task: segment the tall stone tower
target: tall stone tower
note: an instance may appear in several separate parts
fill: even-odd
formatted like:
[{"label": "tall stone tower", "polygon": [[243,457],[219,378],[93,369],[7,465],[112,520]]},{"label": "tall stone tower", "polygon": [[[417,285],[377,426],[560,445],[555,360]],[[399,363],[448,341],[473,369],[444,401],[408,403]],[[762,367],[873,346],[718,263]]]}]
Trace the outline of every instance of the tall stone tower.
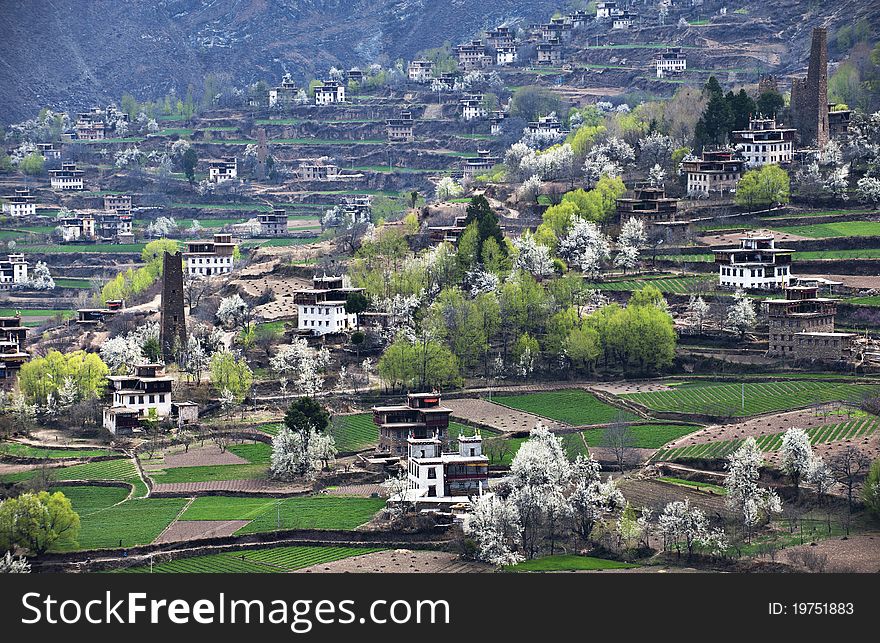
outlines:
[{"label": "tall stone tower", "polygon": [[163,358],[166,363],[172,362],[175,358],[175,349],[182,349],[186,342],[186,326],[184,308],[183,273],[183,261],[180,253],[172,253],[165,252],[163,258],[163,280],[160,310],[160,340]]},{"label": "tall stone tower", "polygon": [[808,72],[806,78],[792,80],[791,109],[792,125],[799,131],[800,145],[822,147],[829,139],[829,124],[827,90],[827,67],[828,63],[827,44],[827,28],[822,27],[813,29]]},{"label": "tall stone tower", "polygon": [[267,176],[268,172],[267,165],[267,160],[268,152],[266,131],[264,127],[257,130],[257,155],[255,167],[255,171],[257,178],[264,180]]}]

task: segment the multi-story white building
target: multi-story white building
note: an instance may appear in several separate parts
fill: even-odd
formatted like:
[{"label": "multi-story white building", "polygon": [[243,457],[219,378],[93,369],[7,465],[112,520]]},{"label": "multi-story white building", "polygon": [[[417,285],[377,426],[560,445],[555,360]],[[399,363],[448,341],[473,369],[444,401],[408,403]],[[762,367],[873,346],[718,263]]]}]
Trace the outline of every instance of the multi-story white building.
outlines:
[{"label": "multi-story white building", "polygon": [[596,20],[610,19],[617,8],[617,2],[598,2],[596,12]]},{"label": "multi-story white building", "polygon": [[364,289],[351,287],[346,276],[317,276],[313,277],[313,288],[294,292],[294,300],[297,306],[298,320],[298,330],[317,335],[335,334],[355,328],[357,324],[357,315],[345,312],[346,299],[350,293],[362,291]]},{"label": "multi-story white building", "polygon": [[109,383],[108,387],[109,405],[103,410],[103,426],[115,435],[122,435],[131,433],[133,429],[139,427],[142,419],[153,416],[157,419],[168,418],[172,412],[172,387],[174,379],[164,374],[164,366],[160,364],[144,364],[136,366],[134,375],[113,375],[106,377]]},{"label": "multi-story white building", "polygon": [[654,56],[655,69],[657,78],[663,78],[682,74],[686,69],[687,63],[686,56],[680,47],[667,47],[665,51],[655,53]]},{"label": "multi-story white building", "polygon": [[459,101],[462,108],[462,119],[466,121],[473,120],[479,118],[484,118],[488,115],[484,104],[483,95],[470,95],[463,98]]},{"label": "multi-story white building", "polygon": [[28,264],[23,253],[10,253],[6,260],[0,260],[0,289],[8,289],[16,285],[25,284],[28,280]]},{"label": "multi-story white building", "polygon": [[90,213],[79,213],[71,216],[60,218],[59,223],[63,242],[67,243],[79,241],[90,241],[96,239],[96,228],[94,215]]},{"label": "multi-story white building", "polygon": [[638,17],[638,14],[626,10],[620,11],[618,10],[613,13],[611,17],[612,21],[612,29],[617,30],[625,30],[630,28]]},{"label": "multi-story white building", "polygon": [[422,501],[444,503],[458,503],[467,498],[473,498],[481,496],[488,491],[488,475],[489,459],[482,452],[482,439],[478,432],[471,436],[459,435],[458,440],[458,452],[442,453],[442,441],[436,436],[425,438],[410,437],[407,441],[408,449],[407,470],[409,485],[408,499],[417,502]]},{"label": "multi-story white building", "polygon": [[777,248],[772,234],[764,234],[750,233],[740,239],[740,248],[714,250],[715,261],[719,269],[719,286],[736,289],[777,289],[787,287],[791,278],[791,261],[793,250]]},{"label": "multi-story white building", "polygon": [[282,80],[280,85],[268,90],[268,107],[288,107],[295,104],[299,89],[297,85],[293,80],[290,75],[285,75]]},{"label": "multi-story white building", "polygon": [[305,181],[334,181],[339,177],[340,169],[338,166],[330,162],[325,156],[321,158],[301,160],[295,172],[295,176],[299,179]]},{"label": "multi-story white building", "polygon": [[234,157],[224,157],[221,159],[209,162],[209,173],[208,178],[210,182],[219,183],[237,178],[237,159]]},{"label": "multi-story white building", "polygon": [[410,111],[403,111],[398,118],[390,118],[386,120],[386,131],[389,142],[410,142],[414,140],[414,135],[413,131],[414,125],[414,120]]},{"label": "multi-story white building", "polygon": [[26,187],[22,188],[16,188],[15,194],[3,197],[2,210],[3,214],[13,217],[20,217],[36,215],[36,198],[30,194],[30,189]]},{"label": "multi-story white building", "polygon": [[786,164],[792,161],[797,129],[778,127],[775,118],[754,118],[750,120],[748,130],[736,130],[732,132],[732,139],[736,148],[744,159],[748,168],[760,167],[766,164]]},{"label": "multi-story white building", "polygon": [[345,87],[341,82],[329,81],[323,81],[323,85],[315,87],[314,93],[316,105],[324,105],[342,103],[346,101],[345,92]]},{"label": "multi-story white building", "polygon": [[515,64],[518,58],[516,45],[502,45],[496,47],[494,51],[494,62],[496,66],[506,66]]},{"label": "multi-story white building", "polygon": [[207,277],[231,273],[233,268],[234,256],[236,244],[233,242],[231,234],[223,233],[215,233],[212,240],[187,241],[187,251],[183,253],[187,274],[194,277]]},{"label": "multi-story white building", "polygon": [[60,144],[52,143],[37,143],[38,150],[45,160],[60,160],[62,155]]},{"label": "multi-story white building", "polygon": [[62,163],[61,169],[57,169],[49,170],[50,178],[50,185],[53,190],[84,190],[83,178],[84,170],[78,170],[75,163]]},{"label": "multi-story white building", "polygon": [[412,60],[408,66],[408,77],[410,81],[420,83],[427,83],[431,81],[434,63],[426,60]]}]

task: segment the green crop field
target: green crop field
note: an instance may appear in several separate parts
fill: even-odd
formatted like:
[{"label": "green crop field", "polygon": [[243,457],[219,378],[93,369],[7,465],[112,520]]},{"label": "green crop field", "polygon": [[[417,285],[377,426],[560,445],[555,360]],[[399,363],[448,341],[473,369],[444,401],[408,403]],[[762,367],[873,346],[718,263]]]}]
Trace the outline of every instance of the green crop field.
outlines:
[{"label": "green crop field", "polygon": [[674,277],[676,278],[642,279],[620,280],[590,283],[588,287],[604,291],[616,291],[620,292],[633,291],[641,288],[648,284],[655,286],[663,293],[685,294],[713,289],[715,282],[715,277]]},{"label": "green crop field", "polygon": [[[146,472],[155,484],[162,484],[238,480],[248,480],[266,478],[268,474],[268,463],[261,464],[244,464],[210,465],[171,468],[148,470]],[[148,459],[145,464],[149,463]]]},{"label": "green crop field", "polygon": [[657,257],[658,260],[674,262],[693,262],[697,263],[714,262],[714,254],[694,254],[659,255]]},{"label": "green crop field", "polygon": [[336,442],[337,449],[341,452],[352,452],[361,450],[378,444],[378,428],[373,422],[371,412],[347,415],[337,415],[332,418],[330,431]]},{"label": "green crop field", "polygon": [[870,306],[875,307],[880,306],[880,296],[874,295],[872,296],[856,297],[845,300],[848,303],[866,306]]},{"label": "green crop field", "polygon": [[[814,427],[806,430],[813,445],[865,437],[876,433],[878,429],[878,419],[870,416]],[[659,452],[651,458],[656,461],[683,461],[697,459],[719,459],[725,457],[737,449],[742,443],[743,439],[723,440],[668,449]],[[777,451],[781,446],[784,433],[762,435],[755,440],[760,451],[768,452]]]},{"label": "green crop field", "polygon": [[[628,428],[633,437],[633,446],[637,448],[656,449],[671,441],[698,430],[703,427],[698,425],[663,424],[647,424],[643,425],[633,425]],[[594,447],[602,446],[605,429],[598,428],[581,431],[589,446]]]},{"label": "green crop field", "polygon": [[81,278],[55,278],[54,280],[56,287],[63,288],[86,289],[91,288],[93,282],[89,279]]},{"label": "green crop field", "polygon": [[744,384],[715,382],[689,381],[675,385],[670,390],[623,394],[622,398],[641,404],[652,410],[725,416],[745,416],[804,407],[813,403],[837,401],[859,401],[866,396],[880,394],[880,386],[848,383],[807,381],[796,381],[749,382]]},{"label": "green crop field", "polygon": [[568,554],[558,554],[560,555],[548,556],[525,561],[516,565],[504,567],[505,571],[514,572],[545,572],[587,570],[624,569],[637,567],[637,565],[606,559]]},{"label": "green crop field", "polygon": [[228,447],[228,451],[245,459],[252,464],[261,464],[268,465],[270,461],[272,448],[271,445],[261,442],[233,444]]},{"label": "green crop field", "polygon": [[96,253],[114,254],[131,253],[141,254],[145,244],[139,243],[132,244],[49,244],[21,245],[17,247],[17,251],[32,253],[51,254]]},{"label": "green crop field", "polygon": [[609,423],[619,418],[626,419],[636,419],[633,415],[603,402],[590,393],[580,389],[567,390],[494,397],[492,401],[505,406],[545,417],[575,426]]},{"label": "green crop field", "polygon": [[692,480],[688,480],[674,477],[659,477],[655,480],[673,485],[687,487],[695,489],[699,491],[705,491],[720,495],[726,495],[727,491],[723,486],[716,485]]},{"label": "green crop field", "polygon": [[53,317],[59,314],[68,317],[76,315],[75,311],[59,309],[24,309],[4,308],[0,310],[0,316],[13,316],[20,313],[23,318],[30,317]]},{"label": "green crop field", "polygon": [[194,203],[176,202],[171,204],[171,208],[185,208],[205,210],[222,210],[245,211],[271,211],[271,206],[263,203]]},{"label": "green crop field", "polygon": [[13,442],[0,442],[0,454],[26,458],[54,459],[75,458],[84,458],[114,455],[122,455],[117,452],[106,449],[63,449],[39,447]]},{"label": "green crop field", "polygon": [[187,502],[186,498],[144,498],[125,501],[128,491],[121,488],[83,486],[71,487],[52,488],[63,493],[70,499],[74,509],[79,514],[81,523],[77,546],[65,546],[65,550],[128,547],[150,543],[172,522]]},{"label": "green crop field", "polygon": [[[381,548],[332,547],[327,546],[292,546],[261,549],[254,549],[178,559],[156,563],[152,568],[152,573],[284,573],[311,566],[381,551]],[[116,573],[151,573],[150,565],[120,569]]]},{"label": "green crop field", "polygon": [[785,226],[774,228],[774,231],[779,232],[814,238],[822,238],[868,236],[880,236],[880,221],[848,221],[844,222],[825,223],[809,225]]},{"label": "green crop field", "polygon": [[874,213],[870,210],[835,210],[813,211],[805,211],[794,213],[787,213],[781,216],[760,217],[760,222],[768,224],[779,221],[784,221],[791,218],[825,217],[836,216],[859,215],[866,215]]},{"label": "green crop field", "polygon": [[812,251],[801,251],[793,253],[793,259],[802,261],[811,260],[853,259],[873,259],[880,258],[880,248],[870,248],[868,249],[850,249],[834,250]]},{"label": "green crop field", "polygon": [[[51,468],[48,472],[49,478],[56,481],[71,481],[75,480],[118,481],[134,485],[133,497],[140,497],[146,495],[147,489],[140,477],[134,463],[128,458],[94,462],[64,467]],[[0,475],[0,482],[13,483],[26,481],[36,476],[39,471],[29,470],[8,474]]]},{"label": "green crop field", "polygon": [[205,496],[197,498],[181,517],[182,520],[251,520],[248,525],[239,530],[237,534],[268,532],[279,529],[333,529],[350,530],[370,520],[386,503],[382,498],[339,497],[333,496],[311,496],[280,499],[247,497],[223,497]]}]

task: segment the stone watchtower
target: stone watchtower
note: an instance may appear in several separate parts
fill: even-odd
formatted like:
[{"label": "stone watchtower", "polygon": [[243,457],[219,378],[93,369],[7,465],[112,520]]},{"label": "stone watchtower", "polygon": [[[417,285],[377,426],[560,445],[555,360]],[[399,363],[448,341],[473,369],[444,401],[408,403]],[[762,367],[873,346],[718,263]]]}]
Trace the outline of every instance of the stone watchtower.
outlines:
[{"label": "stone watchtower", "polygon": [[828,63],[827,44],[827,29],[822,27],[813,29],[808,71],[806,78],[793,80],[791,94],[791,116],[792,124],[798,131],[801,145],[821,148],[829,139],[829,123],[827,89],[827,67]]},{"label": "stone watchtower", "polygon": [[184,310],[183,273],[183,263],[181,254],[165,252],[163,258],[163,280],[160,310],[160,342],[162,349],[163,360],[167,363],[174,361],[176,352],[184,347],[186,343],[186,326]]}]

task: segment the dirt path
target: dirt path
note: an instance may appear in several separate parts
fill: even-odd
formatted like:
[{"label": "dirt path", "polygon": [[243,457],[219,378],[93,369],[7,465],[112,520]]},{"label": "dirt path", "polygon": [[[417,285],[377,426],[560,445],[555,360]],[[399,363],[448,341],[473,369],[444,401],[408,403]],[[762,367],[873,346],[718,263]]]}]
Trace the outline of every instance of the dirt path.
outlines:
[{"label": "dirt path", "polygon": [[491,566],[477,562],[461,560],[458,555],[447,552],[398,549],[372,553],[317,565],[297,570],[292,573],[484,573],[494,571]]},{"label": "dirt path", "polygon": [[464,398],[460,399],[444,400],[443,405],[453,410],[452,417],[471,421],[488,426],[502,432],[515,432],[530,431],[539,421],[551,429],[560,429],[567,428],[567,425],[544,418],[537,415],[509,408],[486,400],[474,398]]}]

